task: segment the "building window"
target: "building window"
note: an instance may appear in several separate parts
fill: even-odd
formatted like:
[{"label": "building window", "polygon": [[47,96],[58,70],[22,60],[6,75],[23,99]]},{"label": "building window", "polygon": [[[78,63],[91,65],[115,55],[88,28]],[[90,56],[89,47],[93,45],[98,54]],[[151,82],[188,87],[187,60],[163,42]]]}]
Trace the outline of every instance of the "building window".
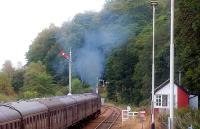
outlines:
[{"label": "building window", "polygon": [[156,95],[156,106],[161,107],[162,106],[163,107],[167,107],[168,105],[168,95]]},{"label": "building window", "polygon": [[168,99],[168,95],[162,95],[162,106],[169,106],[167,105]]},{"label": "building window", "polygon": [[161,95],[156,95],[156,106],[161,106]]}]

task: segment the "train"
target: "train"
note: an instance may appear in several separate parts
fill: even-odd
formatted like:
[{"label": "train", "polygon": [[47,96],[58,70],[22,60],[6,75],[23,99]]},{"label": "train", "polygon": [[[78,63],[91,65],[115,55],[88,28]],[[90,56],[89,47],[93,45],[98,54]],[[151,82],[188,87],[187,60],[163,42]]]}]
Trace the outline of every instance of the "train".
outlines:
[{"label": "train", "polygon": [[62,96],[59,96],[47,98],[42,98],[23,101],[12,102],[1,104],[0,105],[0,129],[66,129],[75,125],[86,119],[94,117],[99,115],[100,113],[101,103],[101,99],[99,95],[98,94],[90,93],[86,93],[82,94],[78,94]]}]

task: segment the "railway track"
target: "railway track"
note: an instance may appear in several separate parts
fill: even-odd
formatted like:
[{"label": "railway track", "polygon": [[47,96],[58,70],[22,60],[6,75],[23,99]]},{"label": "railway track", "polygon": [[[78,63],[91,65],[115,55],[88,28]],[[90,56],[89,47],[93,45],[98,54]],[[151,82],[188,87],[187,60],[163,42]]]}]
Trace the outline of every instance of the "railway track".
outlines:
[{"label": "railway track", "polygon": [[94,129],[111,129],[112,127],[118,119],[120,117],[121,113],[120,109],[117,108],[112,106],[109,106],[105,107],[109,109],[112,110],[108,117],[106,118],[97,125]]}]

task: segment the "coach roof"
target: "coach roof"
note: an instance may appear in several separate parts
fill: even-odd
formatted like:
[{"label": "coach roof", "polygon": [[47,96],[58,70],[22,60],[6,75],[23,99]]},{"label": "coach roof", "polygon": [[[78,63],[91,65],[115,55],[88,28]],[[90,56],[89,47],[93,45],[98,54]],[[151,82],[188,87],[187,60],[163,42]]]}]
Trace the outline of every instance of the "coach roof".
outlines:
[{"label": "coach roof", "polygon": [[60,101],[60,99],[53,97],[51,98],[42,99],[36,100],[42,104],[46,105],[47,106],[49,110],[58,108],[63,107],[66,105],[64,103]]},{"label": "coach roof", "polygon": [[23,116],[25,116],[31,114],[38,113],[46,111],[48,111],[48,108],[44,105],[36,101],[22,101],[18,102],[13,102],[9,104],[14,107],[16,109],[20,111]]},{"label": "coach roof", "polygon": [[16,111],[8,107],[2,106],[0,106],[0,123],[9,121],[19,119],[21,118],[20,114]]},{"label": "coach roof", "polygon": [[66,104],[64,105],[68,105],[66,106],[71,105],[77,103],[75,102],[77,101],[69,96],[61,96],[63,97],[59,97],[60,101],[64,103]]}]

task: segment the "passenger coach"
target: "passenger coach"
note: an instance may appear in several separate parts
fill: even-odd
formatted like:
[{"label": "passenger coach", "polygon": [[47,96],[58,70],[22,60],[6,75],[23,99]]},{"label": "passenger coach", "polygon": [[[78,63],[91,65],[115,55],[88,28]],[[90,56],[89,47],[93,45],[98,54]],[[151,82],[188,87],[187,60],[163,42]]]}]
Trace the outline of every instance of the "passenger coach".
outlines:
[{"label": "passenger coach", "polygon": [[101,105],[100,96],[96,94],[88,93],[84,94],[80,94],[67,96],[59,96],[50,98],[46,98],[31,100],[14,102],[2,104],[0,106],[0,129],[64,129],[74,125],[78,123],[87,118],[98,115],[100,112]]}]

